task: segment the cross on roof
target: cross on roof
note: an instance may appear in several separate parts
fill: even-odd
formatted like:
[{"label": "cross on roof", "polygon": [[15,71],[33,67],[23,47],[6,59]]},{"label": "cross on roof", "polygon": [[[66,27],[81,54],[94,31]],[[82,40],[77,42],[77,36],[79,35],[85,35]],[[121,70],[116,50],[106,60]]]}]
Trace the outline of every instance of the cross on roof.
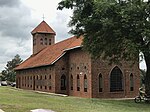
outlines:
[{"label": "cross on roof", "polygon": [[45,17],[43,13],[43,17],[42,17],[44,21]]}]

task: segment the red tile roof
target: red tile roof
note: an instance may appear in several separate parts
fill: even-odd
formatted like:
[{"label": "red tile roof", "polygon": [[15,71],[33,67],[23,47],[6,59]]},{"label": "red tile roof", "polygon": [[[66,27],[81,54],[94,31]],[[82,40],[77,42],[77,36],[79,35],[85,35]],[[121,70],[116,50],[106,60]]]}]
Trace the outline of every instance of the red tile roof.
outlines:
[{"label": "red tile roof", "polygon": [[51,45],[45,48],[41,51],[38,53],[34,55],[32,55],[26,60],[21,64],[15,68],[15,70],[19,70],[24,69],[37,67],[49,65],[52,65],[53,64],[67,52],[67,50],[69,50],[79,47],[81,47],[83,37],[78,38],[74,36],[74,37],[69,38],[63,41],[57,43],[53,45]]},{"label": "red tile roof", "polygon": [[40,33],[47,33],[56,34],[54,30],[43,20],[31,33],[31,34]]}]

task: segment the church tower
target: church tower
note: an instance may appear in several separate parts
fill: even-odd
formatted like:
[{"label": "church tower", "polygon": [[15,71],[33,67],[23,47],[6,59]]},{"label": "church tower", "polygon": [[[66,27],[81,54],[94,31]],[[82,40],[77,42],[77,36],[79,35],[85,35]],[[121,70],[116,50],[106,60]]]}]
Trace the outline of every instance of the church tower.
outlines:
[{"label": "church tower", "polygon": [[56,34],[54,30],[43,20],[31,33],[33,37],[33,54],[36,54],[44,48],[50,45],[55,44],[55,36]]}]

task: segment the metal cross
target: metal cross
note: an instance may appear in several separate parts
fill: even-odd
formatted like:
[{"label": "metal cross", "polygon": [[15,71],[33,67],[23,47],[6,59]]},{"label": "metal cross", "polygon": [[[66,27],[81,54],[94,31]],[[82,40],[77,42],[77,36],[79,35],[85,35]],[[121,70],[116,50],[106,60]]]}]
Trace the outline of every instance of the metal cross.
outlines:
[{"label": "metal cross", "polygon": [[43,13],[43,17],[42,17],[44,21],[45,18]]}]

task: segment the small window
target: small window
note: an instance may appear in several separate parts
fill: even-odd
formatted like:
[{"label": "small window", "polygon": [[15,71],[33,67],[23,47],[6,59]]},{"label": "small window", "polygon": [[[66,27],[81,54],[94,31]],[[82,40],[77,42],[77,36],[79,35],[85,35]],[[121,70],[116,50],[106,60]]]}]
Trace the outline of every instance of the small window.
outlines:
[{"label": "small window", "polygon": [[43,45],[43,39],[41,37],[40,42],[40,44]]},{"label": "small window", "polygon": [[87,77],[88,76],[84,75],[84,92],[87,92],[88,82],[87,81]]},{"label": "small window", "polygon": [[102,75],[100,73],[99,78],[99,92],[102,92],[102,86],[103,88],[102,83]]},{"label": "small window", "polygon": [[49,90],[51,90],[51,75],[49,75]]},{"label": "small window", "polygon": [[45,74],[45,76],[45,81],[47,78]]},{"label": "small window", "polygon": [[130,79],[130,91],[134,91],[134,85],[133,74],[131,72]]},{"label": "small window", "polygon": [[38,81],[38,77],[37,75],[37,79]]},{"label": "small window", "polygon": [[62,70],[65,70],[65,68],[62,68]]},{"label": "small window", "polygon": [[78,74],[77,77],[77,91],[80,91],[80,78]]},{"label": "small window", "polygon": [[47,38],[45,38],[45,45],[47,45]]},{"label": "small window", "polygon": [[73,76],[71,74],[71,81],[70,79],[71,83],[70,81],[71,85],[71,90],[73,90]]},{"label": "small window", "polygon": [[51,39],[49,39],[49,45],[51,45]]}]

